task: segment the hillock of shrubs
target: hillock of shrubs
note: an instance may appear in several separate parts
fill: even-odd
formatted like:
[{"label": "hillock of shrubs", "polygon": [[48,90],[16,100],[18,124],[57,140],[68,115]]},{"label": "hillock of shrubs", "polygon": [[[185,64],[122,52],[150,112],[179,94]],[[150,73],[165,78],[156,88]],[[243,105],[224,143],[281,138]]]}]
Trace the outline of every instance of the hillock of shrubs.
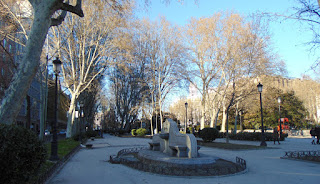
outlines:
[{"label": "hillock of shrubs", "polygon": [[[236,133],[231,133],[229,134],[229,138],[235,140],[239,140],[256,141],[260,141],[261,139],[261,132],[242,132],[235,134]],[[265,137],[265,141],[273,141],[273,133],[266,133],[266,132],[264,133]],[[286,133],[282,133],[282,135],[280,141],[284,141],[287,136],[288,138],[288,134]]]},{"label": "hillock of shrubs", "polygon": [[217,129],[213,128],[205,128],[201,130],[200,129],[199,136],[199,137],[203,139],[204,142],[211,142],[215,140],[217,138],[219,138],[219,131]]},{"label": "hillock of shrubs", "polygon": [[[199,131],[199,137],[205,142],[211,142],[218,138],[224,138],[226,137],[226,133],[224,132],[219,132],[217,129],[213,128],[205,128]],[[230,139],[237,140],[256,141],[260,141],[261,139],[261,132],[240,132],[236,134],[234,133],[230,133],[228,134]],[[265,141],[273,141],[273,133],[265,133],[267,132],[264,133],[265,137]],[[284,141],[287,136],[288,138],[288,134],[286,133],[282,133],[282,135],[280,141]]]},{"label": "hillock of shrubs", "polygon": [[31,178],[39,169],[46,159],[46,148],[43,142],[39,140],[37,135],[32,131],[20,126],[0,124],[0,171],[1,175],[0,179],[0,183],[4,183],[8,184],[13,183],[24,183],[28,182]]},{"label": "hillock of shrubs", "polygon": [[144,128],[141,128],[137,129],[132,129],[131,131],[131,135],[134,136],[138,136],[142,137],[146,135],[148,131]]}]

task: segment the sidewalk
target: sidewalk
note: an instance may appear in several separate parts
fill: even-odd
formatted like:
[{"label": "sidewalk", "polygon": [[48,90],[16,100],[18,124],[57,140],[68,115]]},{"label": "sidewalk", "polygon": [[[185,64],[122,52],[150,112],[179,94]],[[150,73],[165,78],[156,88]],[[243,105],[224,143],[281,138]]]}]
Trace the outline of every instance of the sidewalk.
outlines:
[{"label": "sidewalk", "polygon": [[[267,142],[268,146],[276,149],[233,151],[203,147],[200,150],[200,152],[235,162],[236,155],[246,160],[248,170],[246,173],[223,177],[182,177],[166,176],[148,173],[132,169],[122,165],[108,163],[110,155],[116,155],[121,149],[140,146],[147,146],[151,139],[135,138],[121,138],[104,134],[104,139],[96,139],[93,141],[88,141],[93,145],[93,149],[82,149],[72,158],[65,165],[53,178],[46,183],[51,184],[70,184],[77,183],[81,184],[120,183],[136,183],[155,184],[172,183],[176,184],[199,183],[215,183],[226,184],[233,183],[254,184],[258,183],[273,184],[282,184],[286,183],[295,184],[303,183],[314,184],[318,184],[320,180],[320,164],[311,162],[280,159],[284,154],[285,151],[295,151],[320,150],[320,145],[311,145],[311,139],[306,138],[302,139],[292,138],[288,138],[279,145],[272,142]],[[243,144],[260,145],[260,142],[242,141],[238,141],[230,140],[230,143]],[[225,139],[217,139],[216,142],[225,142]]]}]

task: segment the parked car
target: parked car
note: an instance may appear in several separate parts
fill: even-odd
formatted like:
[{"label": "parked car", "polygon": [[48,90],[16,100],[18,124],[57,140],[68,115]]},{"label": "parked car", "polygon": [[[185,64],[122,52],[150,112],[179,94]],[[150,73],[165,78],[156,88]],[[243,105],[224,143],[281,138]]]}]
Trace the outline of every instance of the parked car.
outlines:
[{"label": "parked car", "polygon": [[50,135],[50,131],[49,130],[45,130],[45,135]]},{"label": "parked car", "polygon": [[63,130],[60,130],[59,134],[66,134],[66,130],[62,129]]}]

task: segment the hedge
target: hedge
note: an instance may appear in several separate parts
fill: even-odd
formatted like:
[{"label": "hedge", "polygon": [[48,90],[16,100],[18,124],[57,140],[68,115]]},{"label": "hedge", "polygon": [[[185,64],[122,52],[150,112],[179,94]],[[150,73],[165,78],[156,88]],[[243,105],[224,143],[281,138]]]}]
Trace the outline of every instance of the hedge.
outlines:
[{"label": "hedge", "polygon": [[0,179],[0,183],[27,183],[35,173],[37,173],[39,169],[46,159],[46,148],[43,142],[39,140],[37,135],[32,131],[20,126],[0,124],[0,171],[1,175]]},{"label": "hedge", "polygon": [[217,138],[219,137],[219,131],[217,129],[213,128],[205,128],[201,130],[200,129],[199,136],[199,137],[203,139],[204,142],[211,142]]},{"label": "hedge", "polygon": [[[229,138],[235,140],[241,140],[256,141],[260,141],[261,139],[261,132],[242,132],[237,134],[231,133],[229,134]],[[266,132],[264,133],[265,137],[265,141],[273,141],[273,133],[266,133]],[[279,140],[284,141],[287,136],[288,138],[288,134],[284,133],[282,133],[281,139]]]}]

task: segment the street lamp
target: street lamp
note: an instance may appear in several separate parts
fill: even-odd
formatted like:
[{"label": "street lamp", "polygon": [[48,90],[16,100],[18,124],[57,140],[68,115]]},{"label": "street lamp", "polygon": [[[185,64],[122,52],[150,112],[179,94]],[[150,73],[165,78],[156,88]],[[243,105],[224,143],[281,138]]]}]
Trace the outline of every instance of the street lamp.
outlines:
[{"label": "street lamp", "polygon": [[242,124],[241,119],[242,111],[240,109],[239,113],[240,119],[240,127],[241,133],[243,129],[242,128]]},{"label": "street lamp", "polygon": [[186,101],[185,105],[186,111],[186,117],[185,126],[185,130],[184,130],[186,134],[187,130],[186,132],[187,125],[186,127],[187,121],[187,113],[188,103]]},{"label": "street lamp", "polygon": [[82,134],[81,129],[82,131],[81,127],[81,124],[84,124],[82,123],[83,119],[83,108],[84,104],[83,101],[80,101],[79,106],[80,104],[80,114],[79,129],[79,140],[81,145],[82,143],[82,137],[81,132]]},{"label": "street lamp", "polygon": [[261,123],[262,127],[261,131],[262,135],[261,133],[261,140],[262,138],[260,146],[267,146],[266,142],[265,141],[264,130],[263,119],[263,115],[262,102],[262,98],[261,94],[262,92],[263,86],[259,81],[259,85],[258,83],[257,87],[260,94],[260,99],[261,115]]},{"label": "street lamp", "polygon": [[54,120],[52,123],[53,135],[51,145],[51,154],[50,159],[51,161],[55,161],[59,160],[58,154],[58,150],[57,133],[57,124],[58,106],[58,77],[61,70],[61,67],[62,63],[59,59],[58,56],[53,62],[53,70],[55,74],[55,102],[54,115]]},{"label": "street lamp", "polygon": [[281,118],[280,106],[281,104],[281,98],[279,95],[278,99],[279,107],[279,120],[280,134],[279,132],[280,136],[280,140],[281,139],[282,131]]}]

